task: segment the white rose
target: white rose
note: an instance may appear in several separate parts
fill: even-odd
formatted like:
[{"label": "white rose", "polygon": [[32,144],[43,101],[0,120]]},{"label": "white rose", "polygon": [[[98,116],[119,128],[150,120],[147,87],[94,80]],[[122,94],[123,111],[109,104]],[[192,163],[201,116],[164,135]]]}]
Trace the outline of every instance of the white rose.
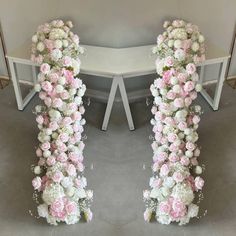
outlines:
[{"label": "white rose", "polygon": [[34,172],[37,176],[38,175],[41,173],[41,169],[40,166],[35,166],[34,168]]},{"label": "white rose", "polygon": [[37,207],[38,214],[40,217],[47,218],[48,216],[48,205],[46,204],[42,204]]},{"label": "white rose", "polygon": [[33,43],[37,43],[38,42],[38,38],[37,35],[33,35],[32,37],[32,41]]},{"label": "white rose", "polygon": [[57,93],[62,93],[64,89],[62,85],[57,85],[56,88],[55,88]]},{"label": "white rose", "polygon": [[65,77],[61,77],[58,79],[58,83],[62,85],[64,85],[66,82],[66,78]]},{"label": "white rose", "polygon": [[61,53],[60,49],[55,49],[51,52],[51,56],[52,60],[57,61],[62,57],[62,51]]},{"label": "white rose", "polygon": [[203,43],[205,40],[204,36],[200,34],[198,39],[199,43]]},{"label": "white rose", "polygon": [[41,42],[40,41],[37,45],[37,50],[41,52],[45,49],[45,47],[43,43]]},{"label": "white rose", "polygon": [[191,49],[195,52],[197,52],[199,49],[199,44],[196,42],[194,42],[191,47]]},{"label": "white rose", "polygon": [[180,85],[176,84],[177,85],[174,85],[172,90],[173,90],[174,93],[180,93],[181,89]]},{"label": "white rose", "polygon": [[168,47],[170,47],[170,48],[174,46],[174,39],[173,41],[172,39],[168,41]]},{"label": "white rose", "polygon": [[185,153],[186,156],[190,158],[193,157],[193,152],[189,150],[188,149]]},{"label": "white rose", "polygon": [[175,58],[179,61],[181,61],[185,60],[185,54],[184,50],[180,49],[177,49],[174,54]]},{"label": "white rose", "polygon": [[42,106],[40,105],[36,105],[35,107],[35,111],[38,113],[42,111]]},{"label": "white rose", "polygon": [[182,41],[178,39],[179,40],[175,40],[174,43],[174,47],[178,49],[179,47],[180,49],[182,45]]},{"label": "white rose", "polygon": [[190,204],[188,207],[188,213],[187,214],[190,218],[197,217],[199,211],[199,207],[195,204]]},{"label": "white rose", "polygon": [[178,79],[175,77],[171,77],[170,82],[172,85],[176,85],[178,83]]},{"label": "white rose", "polygon": [[51,152],[48,150],[47,150],[43,152],[43,156],[46,158],[50,156],[51,156]]},{"label": "white rose", "polygon": [[195,169],[195,173],[199,175],[202,174],[202,167],[200,166],[196,166]]},{"label": "white rose", "polygon": [[160,90],[160,94],[162,95],[166,95],[167,93],[167,89],[163,89],[165,88],[161,89]]},{"label": "white rose", "polygon": [[75,188],[73,187],[69,187],[66,191],[66,195],[70,197],[72,197],[73,196],[75,192]]},{"label": "white rose", "polygon": [[64,47],[68,47],[69,44],[67,40],[63,40],[63,45]]},{"label": "white rose", "polygon": [[41,90],[41,88],[40,84],[36,84],[34,87],[34,89],[36,92],[40,92]]},{"label": "white rose", "polygon": [[202,85],[200,84],[196,84],[195,88],[197,92],[200,92],[202,89]]},{"label": "white rose", "polygon": [[63,44],[61,40],[56,40],[54,43],[55,48],[60,49],[61,48]]}]

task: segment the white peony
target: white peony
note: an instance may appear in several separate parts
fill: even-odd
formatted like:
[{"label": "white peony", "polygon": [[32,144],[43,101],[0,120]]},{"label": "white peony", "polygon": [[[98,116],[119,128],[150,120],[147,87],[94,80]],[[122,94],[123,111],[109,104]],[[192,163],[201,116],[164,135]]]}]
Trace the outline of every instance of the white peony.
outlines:
[{"label": "white peony", "polygon": [[48,205],[44,204],[42,204],[37,207],[38,214],[40,217],[47,218],[48,216]]},{"label": "white peony", "polygon": [[171,196],[180,200],[185,204],[188,205],[193,202],[194,196],[193,191],[190,185],[189,185],[185,183],[179,183],[175,185],[172,192]]}]

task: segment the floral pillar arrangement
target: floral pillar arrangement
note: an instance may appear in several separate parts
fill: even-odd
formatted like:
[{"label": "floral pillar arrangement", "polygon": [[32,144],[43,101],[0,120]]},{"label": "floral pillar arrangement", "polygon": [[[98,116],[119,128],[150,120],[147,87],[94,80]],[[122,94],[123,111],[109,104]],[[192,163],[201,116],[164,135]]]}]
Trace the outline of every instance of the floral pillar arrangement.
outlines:
[{"label": "floral pillar arrangement", "polygon": [[60,222],[64,222],[67,224],[74,224],[78,222],[82,216],[89,222],[92,218],[92,213],[90,209],[90,205],[94,193],[90,190],[86,190],[87,183],[86,179],[83,175],[84,168],[83,161],[83,150],[85,145],[82,140],[83,126],[86,120],[82,117],[85,111],[82,100],[86,87],[78,77],[80,70],[80,65],[79,54],[83,53],[83,48],[79,46],[79,37],[70,30],[73,26],[71,20],[65,23],[61,20],[56,20],[39,26],[37,32],[32,38],[32,51],[31,60],[41,66],[38,76],[38,83],[34,86],[39,95],[44,104],[35,106],[36,119],[39,130],[38,139],[40,143],[36,151],[38,159],[38,164],[32,168],[36,176],[32,181],[34,191],[34,197],[39,206],[37,208],[39,217],[45,218],[49,224],[56,225]]},{"label": "floral pillar arrangement", "polygon": [[204,36],[199,31],[197,26],[182,20],[174,20],[173,22],[165,21],[164,26],[165,30],[163,34],[159,35],[157,39],[157,46],[153,48],[153,53],[157,55],[156,66],[158,77],[150,87],[154,100],[153,106],[151,111],[154,117],[151,121],[155,137],[152,144],[153,154],[153,163],[152,167],[153,175],[150,179],[150,190],[145,190],[143,195],[146,208],[144,215],[145,220],[149,221],[154,217],[160,224],[169,224],[176,221],[179,225],[187,224],[191,218],[198,217],[199,208],[198,204],[203,197],[202,190],[205,181],[199,176],[204,169],[199,164],[197,159],[200,154],[200,150],[196,143],[198,139],[197,129],[200,120],[201,106],[191,104],[197,98],[197,94],[201,89],[201,85],[198,83],[199,77],[196,71],[196,65],[205,60]]}]

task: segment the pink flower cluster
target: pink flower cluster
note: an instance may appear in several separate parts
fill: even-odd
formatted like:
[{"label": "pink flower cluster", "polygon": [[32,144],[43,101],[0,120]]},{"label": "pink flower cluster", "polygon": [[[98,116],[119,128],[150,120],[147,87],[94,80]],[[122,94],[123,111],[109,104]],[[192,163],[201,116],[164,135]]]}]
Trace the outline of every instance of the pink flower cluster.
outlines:
[{"label": "pink flower cluster", "polygon": [[187,23],[182,20],[176,20],[172,22],[165,22],[163,27],[167,30],[157,38],[157,46],[152,50],[158,57],[156,62],[158,77],[150,87],[154,100],[154,105],[152,108],[152,113],[154,117],[151,122],[155,136],[152,144],[153,154],[153,165],[152,167],[154,175],[150,180],[150,184],[151,190],[144,191],[144,199],[147,208],[144,214],[145,221],[149,221],[154,214],[157,221],[163,224],[169,224],[172,222],[177,222],[181,225],[188,223],[190,218],[198,216],[198,206],[193,202],[197,199],[195,195],[199,195],[204,185],[204,180],[199,176],[202,172],[202,168],[199,164],[197,159],[200,154],[200,150],[196,143],[198,139],[197,129],[200,121],[201,107],[192,105],[192,103],[197,97],[197,92],[201,90],[201,86],[198,82],[198,76],[196,68],[196,64],[205,59],[204,38],[200,33],[197,26]]},{"label": "pink flower cluster", "polygon": [[39,130],[38,139],[40,143],[36,151],[38,159],[38,163],[34,168],[34,172],[37,176],[32,180],[32,184],[42,203],[38,207],[39,216],[46,218],[48,223],[56,225],[59,222],[65,222],[68,224],[73,224],[79,221],[83,214],[88,222],[92,219],[92,213],[89,208],[93,195],[91,190],[86,190],[87,183],[86,179],[83,175],[84,168],[83,161],[83,153],[84,145],[81,134],[84,130],[85,119],[81,118],[85,111],[82,100],[86,87],[78,77],[80,62],[78,55],[82,51],[79,46],[79,39],[77,35],[73,34],[70,30],[72,23],[70,22],[65,23],[60,20],[55,20],[39,27],[37,32],[32,39],[33,43],[32,48],[32,59],[36,62],[40,64],[40,72],[38,76],[38,83],[35,88],[44,104],[35,106],[36,120]]}]

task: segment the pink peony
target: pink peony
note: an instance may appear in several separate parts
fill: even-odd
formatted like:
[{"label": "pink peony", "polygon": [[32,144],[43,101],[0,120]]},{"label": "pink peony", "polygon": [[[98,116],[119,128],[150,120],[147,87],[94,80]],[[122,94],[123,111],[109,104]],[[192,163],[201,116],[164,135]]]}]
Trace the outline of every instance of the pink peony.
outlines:
[{"label": "pink peony", "polygon": [[170,206],[169,202],[161,202],[159,205],[159,209],[162,213],[167,214],[169,214],[171,210],[171,204]]},{"label": "pink peony", "polygon": [[77,211],[77,204],[74,202],[71,201],[69,202],[65,205],[65,209],[68,215],[71,215],[76,213]]}]

